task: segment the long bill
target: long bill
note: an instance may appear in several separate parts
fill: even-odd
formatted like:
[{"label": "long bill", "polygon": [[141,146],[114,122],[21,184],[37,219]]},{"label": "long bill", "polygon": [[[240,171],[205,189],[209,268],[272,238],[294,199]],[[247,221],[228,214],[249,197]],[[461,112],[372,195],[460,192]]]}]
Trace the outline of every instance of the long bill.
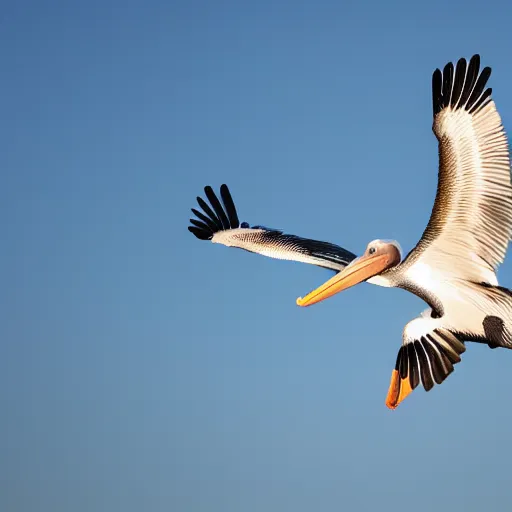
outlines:
[{"label": "long bill", "polygon": [[303,298],[299,297],[296,302],[298,306],[309,306],[326,299],[342,291],[383,272],[388,267],[388,257],[383,253],[378,255],[365,255],[355,260],[342,271],[308,294]]}]

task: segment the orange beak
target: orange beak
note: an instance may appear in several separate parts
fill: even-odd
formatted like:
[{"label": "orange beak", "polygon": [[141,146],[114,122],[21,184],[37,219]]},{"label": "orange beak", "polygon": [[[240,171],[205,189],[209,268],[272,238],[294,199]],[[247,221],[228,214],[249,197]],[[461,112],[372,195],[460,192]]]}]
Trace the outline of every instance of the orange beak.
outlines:
[{"label": "orange beak", "polygon": [[377,255],[367,255],[356,259],[352,262],[343,270],[319,287],[302,298],[297,299],[297,305],[305,307],[317,303],[370,278],[381,273],[388,267],[389,262],[387,254],[381,254]]}]

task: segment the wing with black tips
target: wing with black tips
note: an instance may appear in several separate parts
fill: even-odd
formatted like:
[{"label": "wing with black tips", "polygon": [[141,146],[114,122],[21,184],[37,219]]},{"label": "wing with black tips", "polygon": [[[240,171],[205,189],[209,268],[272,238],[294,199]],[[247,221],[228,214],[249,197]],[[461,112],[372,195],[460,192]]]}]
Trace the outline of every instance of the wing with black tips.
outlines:
[{"label": "wing with black tips", "polygon": [[433,118],[433,130],[439,142],[439,169],[437,193],[429,222],[421,238],[404,263],[410,267],[417,265],[422,268],[426,265],[460,279],[477,282],[496,283],[495,269],[503,262],[512,233],[512,192],[508,140],[492,96],[492,89],[487,87],[492,68],[486,67],[480,71],[480,55],[473,55],[468,64],[463,57],[455,65],[448,63],[443,70],[436,69],[432,76]]},{"label": "wing with black tips", "polygon": [[205,187],[205,194],[209,204],[203,199],[198,196],[197,201],[202,211],[193,208],[192,211],[197,218],[190,221],[189,231],[202,240],[210,240],[214,243],[218,243],[231,247],[235,247],[273,258],[294,261],[311,264],[336,271],[340,271],[356,257],[353,253],[331,243],[309,239],[290,234],[286,234],[279,230],[258,226],[250,227],[246,222],[240,223],[235,205],[227,185],[223,184],[220,188],[220,200],[210,186]]}]

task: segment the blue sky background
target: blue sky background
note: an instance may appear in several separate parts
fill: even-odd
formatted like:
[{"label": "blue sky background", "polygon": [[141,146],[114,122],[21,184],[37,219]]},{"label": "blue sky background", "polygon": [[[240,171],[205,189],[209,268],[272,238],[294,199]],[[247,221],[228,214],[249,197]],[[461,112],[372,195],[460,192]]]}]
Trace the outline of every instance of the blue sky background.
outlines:
[{"label": "blue sky background", "polygon": [[[437,179],[437,145],[431,130],[431,72],[449,61],[478,52],[494,70],[490,85],[507,129],[512,130],[511,8],[508,2],[296,2],[125,1],[9,2],[0,14],[1,251],[0,394],[0,509],[8,512],[131,511],[222,512],[373,510],[457,511],[508,510],[512,505],[510,481],[512,402],[512,352],[470,345],[452,377],[427,394],[419,388],[393,413],[383,405],[404,325],[424,309],[422,301],[406,292],[362,285],[310,309],[297,308],[295,300],[331,275],[325,270],[272,260],[196,240],[187,230],[190,208],[205,184],[229,183],[242,219],[337,243],[359,254],[373,238],[397,238],[407,252],[416,242],[428,221]],[[503,285],[512,287],[512,266],[507,261],[498,275]]]}]

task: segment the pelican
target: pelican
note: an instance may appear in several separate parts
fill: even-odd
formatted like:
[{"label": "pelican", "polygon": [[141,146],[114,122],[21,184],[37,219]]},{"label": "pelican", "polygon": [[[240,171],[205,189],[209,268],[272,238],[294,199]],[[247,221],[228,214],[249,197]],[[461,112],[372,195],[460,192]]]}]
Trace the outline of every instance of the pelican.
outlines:
[{"label": "pelican", "polygon": [[363,255],[349,263],[343,270],[303,298],[296,299],[299,306],[310,306],[364,281],[384,287],[398,287],[419,296],[430,308],[405,326],[385,404],[393,410],[421,383],[426,391],[443,382],[452,371],[469,341],[487,344],[491,348],[512,348],[512,291],[499,286],[496,271],[505,256],[512,230],[512,194],[508,142],[490,88],[486,88],[492,70],[487,66],[480,72],[480,56],[475,54],[468,62],[463,57],[455,65],[448,63],[442,72],[437,68],[432,75],[433,131],[438,140],[439,164],[437,193],[429,222],[419,242],[403,260],[400,246],[394,241],[375,240],[369,243]]},{"label": "pelican", "polygon": [[192,219],[189,229],[197,238],[247,250],[271,257],[309,263],[336,271],[335,276],[297,302],[299,306],[309,306],[364,281],[380,286],[401,288],[418,296],[430,307],[405,326],[385,404],[393,410],[421,383],[426,391],[443,382],[453,371],[469,341],[486,344],[491,348],[512,348],[512,290],[499,286],[496,274],[499,264],[503,262],[512,230],[512,191],[508,142],[492,96],[492,89],[486,87],[492,70],[487,66],[480,72],[480,56],[475,54],[468,62],[462,57],[455,65],[447,63],[442,72],[437,68],[432,75],[433,131],[438,140],[439,164],[437,193],[429,222],[419,242],[403,259],[400,246],[397,241],[376,240],[370,243],[361,258],[334,244],[285,234],[281,231],[239,222],[232,198],[226,185],[220,188],[225,211],[210,186],[204,190],[214,210],[201,198],[197,198],[204,213],[191,209],[200,220]]},{"label": "pelican", "polygon": [[224,183],[220,188],[222,204],[210,186],[204,188],[205,194],[212,207],[201,197],[197,197],[197,201],[203,212],[191,208],[197,219],[190,219],[191,226],[187,229],[200,240],[211,240],[211,242],[241,249],[276,259],[295,261],[314,265],[338,272],[346,267],[350,262],[356,258],[355,254],[337,245],[330,243],[283,233],[282,231],[258,225],[252,227],[246,222],[240,223],[235,205],[228,187]]}]

